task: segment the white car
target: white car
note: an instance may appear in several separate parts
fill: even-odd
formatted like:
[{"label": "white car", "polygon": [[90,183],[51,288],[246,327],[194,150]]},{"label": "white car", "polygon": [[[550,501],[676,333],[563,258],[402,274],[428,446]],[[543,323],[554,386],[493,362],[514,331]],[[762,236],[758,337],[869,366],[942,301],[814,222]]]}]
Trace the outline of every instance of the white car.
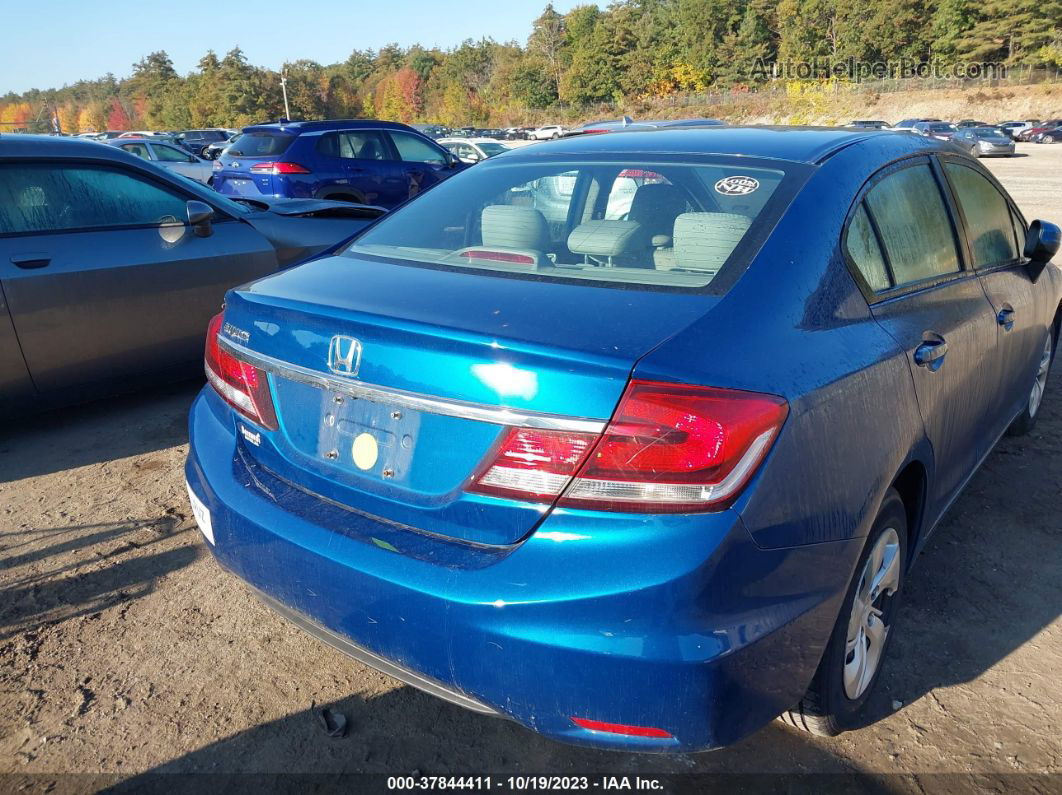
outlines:
[{"label": "white car", "polygon": [[1008,133],[1011,138],[1015,138],[1020,133],[1037,125],[1030,121],[1006,121],[994,126],[1004,129]]},{"label": "white car", "polygon": [[118,138],[108,143],[123,150],[152,162],[161,167],[208,185],[213,181],[213,164],[186,151],[175,145],[146,139],[131,139]]},{"label": "white car", "polygon": [[546,126],[538,127],[529,134],[529,138],[533,140],[547,140],[560,138],[565,131],[562,125],[548,125]]},{"label": "white car", "polygon": [[437,143],[443,146],[453,153],[458,159],[465,163],[475,163],[513,149],[506,144],[495,139],[479,137],[480,138],[445,138],[437,139]]}]

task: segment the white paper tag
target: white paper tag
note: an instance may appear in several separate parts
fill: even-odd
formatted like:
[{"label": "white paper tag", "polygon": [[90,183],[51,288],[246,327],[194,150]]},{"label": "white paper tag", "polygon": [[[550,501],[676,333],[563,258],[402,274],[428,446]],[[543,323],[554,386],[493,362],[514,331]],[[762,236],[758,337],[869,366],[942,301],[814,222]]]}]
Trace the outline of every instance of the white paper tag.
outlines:
[{"label": "white paper tag", "polygon": [[211,545],[215,545],[215,539],[213,533],[211,521],[210,512],[206,505],[196,496],[190,485],[186,481],[186,486],[188,493],[193,515],[201,531],[207,540]]}]

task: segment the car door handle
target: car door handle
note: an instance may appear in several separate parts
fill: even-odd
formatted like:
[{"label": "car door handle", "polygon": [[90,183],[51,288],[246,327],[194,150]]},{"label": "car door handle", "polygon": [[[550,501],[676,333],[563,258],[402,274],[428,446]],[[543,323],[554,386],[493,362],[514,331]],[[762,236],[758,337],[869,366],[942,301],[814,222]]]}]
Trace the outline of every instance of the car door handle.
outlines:
[{"label": "car door handle", "polygon": [[997,323],[1007,331],[1012,330],[1015,320],[1015,311],[1012,307],[1004,306],[997,314]]},{"label": "car door handle", "polygon": [[19,268],[26,269],[35,269],[42,268],[48,265],[51,259],[48,254],[40,252],[35,252],[31,253],[17,254],[11,256],[10,261]]},{"label": "car door handle", "polygon": [[924,342],[917,347],[914,352],[914,361],[919,366],[926,367],[934,371],[939,369],[948,350],[947,343],[943,341],[934,341],[930,342]]}]

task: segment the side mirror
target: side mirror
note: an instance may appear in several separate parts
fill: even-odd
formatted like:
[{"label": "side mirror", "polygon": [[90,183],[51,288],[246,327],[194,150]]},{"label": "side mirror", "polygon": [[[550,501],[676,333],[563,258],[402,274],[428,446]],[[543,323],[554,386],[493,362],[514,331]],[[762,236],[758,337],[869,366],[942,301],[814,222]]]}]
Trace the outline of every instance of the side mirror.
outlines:
[{"label": "side mirror", "polygon": [[212,233],[212,221],[214,214],[213,209],[207,204],[203,202],[195,200],[191,200],[186,203],[186,209],[189,226],[191,226],[195,235],[201,237],[209,237]]},{"label": "side mirror", "polygon": [[1024,246],[1023,255],[1028,260],[1027,269],[1032,282],[1036,282],[1048,263],[1058,251],[1062,240],[1062,231],[1057,225],[1041,220],[1034,220],[1030,225]]}]

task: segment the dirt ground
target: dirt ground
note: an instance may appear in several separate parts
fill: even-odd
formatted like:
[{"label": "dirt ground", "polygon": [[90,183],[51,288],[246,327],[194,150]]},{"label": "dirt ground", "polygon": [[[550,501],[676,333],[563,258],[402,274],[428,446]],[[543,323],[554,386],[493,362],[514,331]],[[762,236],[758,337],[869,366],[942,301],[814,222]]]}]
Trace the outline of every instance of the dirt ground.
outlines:
[{"label": "dirt ground", "polygon": [[[875,791],[963,791],[967,788],[1062,791],[1062,620],[1062,382],[1055,375],[1037,428],[1029,438],[1003,440],[939,528],[910,579],[897,636],[871,709],[878,722],[831,740],[811,738],[775,723],[730,749],[697,755],[653,756],[591,751],[559,745],[508,722],[469,713],[389,679],[318,643],[264,609],[239,582],[216,567],[191,519],[183,484],[187,409],[199,385],[187,384],[36,417],[0,434],[0,790],[92,789],[117,781],[130,788],[159,780],[144,774],[197,772],[232,775],[231,783],[280,786],[286,773],[525,773],[909,774],[875,779]],[[1023,157],[989,163],[1029,215],[1062,221],[1062,146],[1020,145]],[[316,703],[345,713],[351,724],[346,738],[328,739],[310,708]]]}]

